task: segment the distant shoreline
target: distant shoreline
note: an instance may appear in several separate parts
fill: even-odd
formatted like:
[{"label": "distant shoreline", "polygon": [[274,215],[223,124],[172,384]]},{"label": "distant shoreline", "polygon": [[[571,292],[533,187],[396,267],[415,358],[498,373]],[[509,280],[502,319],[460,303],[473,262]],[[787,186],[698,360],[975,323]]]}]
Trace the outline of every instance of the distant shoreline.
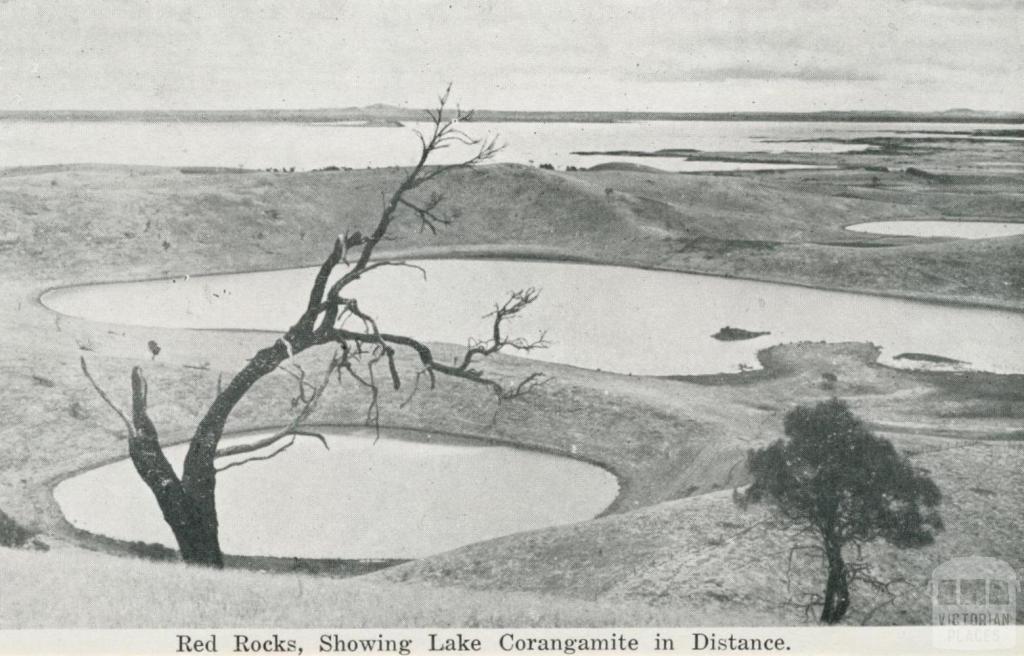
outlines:
[{"label": "distant shoreline", "polygon": [[[862,111],[780,112],[652,112],[480,110],[475,112],[472,120],[478,122],[538,122],[609,123],[633,121],[716,121],[757,122],[837,122],[940,123],[1024,123],[1024,112],[982,112],[952,110],[939,112]],[[427,120],[425,110],[385,107],[286,110],[0,110],[0,120],[15,120],[49,122],[195,122],[208,123],[231,122],[285,122],[310,123],[361,122],[366,127],[398,127],[404,122]]]}]

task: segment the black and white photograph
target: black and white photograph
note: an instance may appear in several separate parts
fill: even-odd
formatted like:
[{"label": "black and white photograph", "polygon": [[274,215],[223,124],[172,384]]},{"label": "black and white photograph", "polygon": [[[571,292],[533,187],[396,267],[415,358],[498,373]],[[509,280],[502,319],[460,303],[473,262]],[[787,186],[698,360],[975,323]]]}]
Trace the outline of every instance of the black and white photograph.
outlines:
[{"label": "black and white photograph", "polygon": [[340,654],[1011,653],[1024,647],[1024,6],[1020,0],[165,0],[0,1],[0,654]]}]

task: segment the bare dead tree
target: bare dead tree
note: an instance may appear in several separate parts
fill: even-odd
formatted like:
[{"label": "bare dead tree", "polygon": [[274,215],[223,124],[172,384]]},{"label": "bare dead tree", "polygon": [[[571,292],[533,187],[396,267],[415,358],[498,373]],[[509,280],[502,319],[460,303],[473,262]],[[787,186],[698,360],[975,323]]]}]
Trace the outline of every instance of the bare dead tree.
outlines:
[{"label": "bare dead tree", "polygon": [[[382,378],[398,391],[402,385],[395,359],[397,349],[409,349],[421,363],[412,392],[419,389],[421,378],[434,388],[439,374],[487,387],[501,401],[524,396],[544,380],[536,373],[508,387],[487,376],[478,366],[480,360],[505,349],[528,351],[545,346],[544,335],[533,341],[509,338],[504,331],[507,322],[536,300],[536,289],[515,291],[489,315],[493,320],[490,338],[470,342],[464,354],[449,365],[436,360],[430,348],[416,338],[386,332],[347,290],[351,284],[377,268],[414,265],[401,261],[372,259],[376,248],[386,239],[393,222],[405,216],[417,219],[421,229],[433,232],[452,221],[439,211],[444,196],[435,191],[420,200],[414,192],[444,175],[490,160],[500,148],[494,139],[474,140],[458,124],[471,118],[471,113],[448,109],[450,87],[439,99],[439,108],[428,113],[432,127],[428,134],[417,132],[422,146],[418,160],[383,204],[379,218],[369,235],[358,231],[341,233],[315,276],[304,312],[282,337],[256,353],[225,387],[218,383],[217,394],[193,433],[180,477],[173,471],[159,443],[157,430],[147,413],[148,387],[140,366],[131,372],[132,405],[130,415],[120,411],[88,371],[84,357],[81,361],[83,372],[104,401],[119,414],[129,433],[129,453],[139,475],[151,490],[178,543],[184,562],[222,568],[215,497],[217,472],[249,462],[271,458],[289,448],[297,437],[308,436],[327,444],[323,436],[301,428],[332,381],[348,376],[367,389],[370,397],[367,421],[379,427],[378,397]],[[299,410],[286,427],[263,439],[222,449],[219,445],[230,413],[256,382],[278,369],[294,377],[299,391],[292,405]],[[311,348],[333,345],[335,350],[323,376],[313,383],[293,357]],[[474,155],[451,165],[427,166],[432,154],[456,145],[474,147]],[[242,457],[218,468],[218,458]]]}]

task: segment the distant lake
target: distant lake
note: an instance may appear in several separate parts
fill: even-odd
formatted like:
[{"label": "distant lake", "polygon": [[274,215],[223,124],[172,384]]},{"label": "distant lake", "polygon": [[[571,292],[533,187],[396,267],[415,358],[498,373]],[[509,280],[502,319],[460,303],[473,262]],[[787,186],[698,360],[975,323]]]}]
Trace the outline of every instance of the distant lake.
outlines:
[{"label": "distant lake", "polygon": [[861,223],[847,226],[846,230],[875,234],[898,236],[943,237],[969,239],[982,239],[1003,237],[1024,234],[1024,222],[1017,223],[977,221],[931,220],[914,220],[910,221],[885,221]]},{"label": "distant lake", "polygon": [[[269,122],[169,122],[17,121],[0,120],[0,167],[80,163],[144,165],[314,169],[329,166],[360,168],[414,164],[420,144],[411,129],[427,130],[429,125],[409,123],[404,127],[357,127],[341,124]],[[588,167],[607,161],[628,161],[673,171],[775,169],[793,168],[787,165],[747,163],[689,161],[684,158],[651,158],[572,155],[574,151],[689,149],[705,151],[760,151],[768,156],[782,152],[837,152],[866,149],[864,145],[809,141],[816,139],[845,139],[870,136],[931,132],[997,129],[1000,125],[940,124],[707,121],[650,121],[613,123],[466,123],[464,129],[473,136],[499,135],[507,147],[496,160],[523,164]],[[466,156],[466,150],[453,149],[437,153],[436,164]]]},{"label": "distant lake", "polygon": [[[756,352],[775,344],[805,340],[870,341],[882,347],[882,361],[895,366],[922,367],[921,361],[894,359],[902,353],[926,353],[962,361],[972,369],[1024,374],[1024,314],[813,289],[798,286],[621,267],[545,262],[490,260],[420,260],[428,278],[411,268],[382,268],[353,285],[350,292],[385,331],[454,344],[489,334],[489,320],[483,317],[511,289],[532,286],[541,289],[540,299],[509,326],[509,333],[531,339],[546,329],[551,348],[530,352],[529,358],[637,375],[708,374],[758,367]],[[310,288],[315,268],[68,287],[51,291],[42,297],[44,305],[62,313],[102,322],[181,328],[286,330],[303,310],[305,290]],[[711,337],[725,326],[770,333],[749,340],[723,341]]]}]

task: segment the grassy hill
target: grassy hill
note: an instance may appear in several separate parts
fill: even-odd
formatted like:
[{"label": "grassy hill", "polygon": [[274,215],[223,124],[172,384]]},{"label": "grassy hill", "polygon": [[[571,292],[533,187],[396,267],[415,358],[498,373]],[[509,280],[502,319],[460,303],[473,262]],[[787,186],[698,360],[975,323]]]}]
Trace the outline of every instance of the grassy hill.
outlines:
[{"label": "grassy hill", "polygon": [[[767,371],[680,380],[604,374],[504,357],[488,366],[509,380],[540,367],[556,379],[529,401],[508,405],[492,423],[493,403],[477,389],[452,383],[403,410],[398,397],[385,399],[385,423],[473,435],[585,457],[606,464],[621,477],[624,492],[608,517],[578,525],[501,538],[360,579],[342,581],[308,575],[202,571],[117,557],[126,547],[84,536],[65,523],[49,492],[56,480],[126,453],[121,426],[83,380],[77,362],[84,353],[97,377],[122,399],[129,369],[141,363],[149,376],[152,414],[166,443],[185,438],[218,382],[274,336],[259,333],[197,332],[100,324],[52,314],[36,301],[46,287],[92,281],[298,266],[318,262],[339,231],[367,227],[401,172],[389,170],[281,174],[198,172],[136,167],[76,166],[0,170],[0,370],[7,385],[0,399],[0,507],[54,548],[39,554],[0,549],[5,594],[0,596],[0,624],[7,626],[128,626],[238,624],[530,625],[760,623],[800,621],[779,608],[776,557],[785,537],[741,532],[759,520],[732,507],[727,490],[744,480],[741,462],[746,449],[779,437],[782,414],[793,405],[837,394],[935,473],[946,496],[948,529],[934,548],[906,554],[882,549],[879,558],[913,578],[918,591],[873,616],[875,622],[921,622],[920,582],[948,555],[984,550],[1021,569],[1019,510],[1020,428],[1024,407],[1022,377],[901,372],[877,366],[873,348],[855,344],[782,346],[761,355]],[[500,164],[458,174],[439,187],[455,225],[435,235],[421,233],[415,221],[399,224],[389,250],[424,255],[527,256],[626,264],[1023,308],[1022,238],[959,241],[867,236],[842,230],[849,223],[883,219],[934,218],[937,211],[959,211],[964,218],[1015,218],[1024,202],[1015,181],[935,181],[903,172],[809,171],[752,175],[676,175],[622,171],[564,173]],[[233,431],[269,425],[289,415],[290,378],[264,380],[232,416]],[[316,419],[324,423],[350,423],[363,417],[366,398],[336,393]],[[117,609],[98,602],[97,580],[104,598],[131,597],[136,605]],[[154,362],[145,345],[152,338],[164,349]],[[837,376],[835,390],[822,389],[823,372]]]}]

